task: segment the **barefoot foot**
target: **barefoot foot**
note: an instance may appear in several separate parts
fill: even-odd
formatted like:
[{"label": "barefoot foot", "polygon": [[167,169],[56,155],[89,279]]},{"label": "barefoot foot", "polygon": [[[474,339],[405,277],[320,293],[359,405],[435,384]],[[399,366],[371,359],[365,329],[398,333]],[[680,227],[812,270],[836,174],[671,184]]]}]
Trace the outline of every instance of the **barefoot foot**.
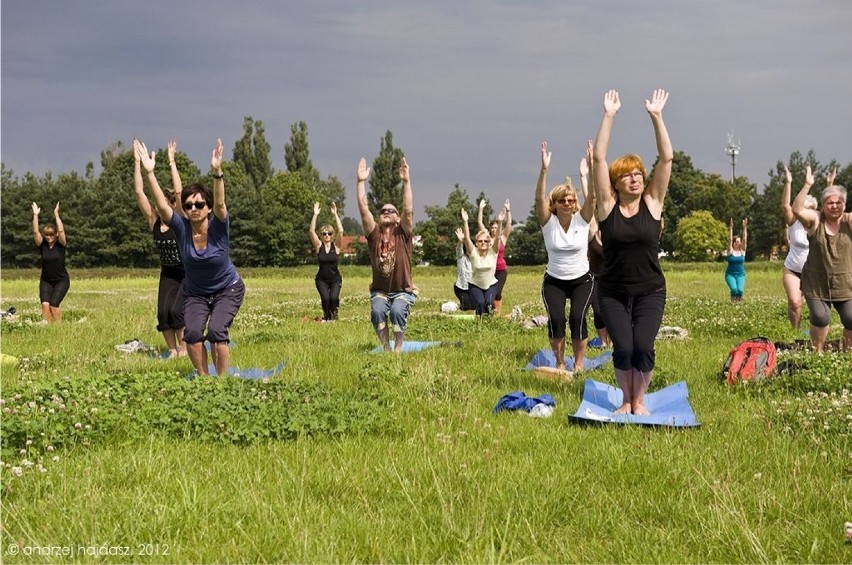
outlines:
[{"label": "barefoot foot", "polygon": [[612,413],[617,414],[630,414],[631,412],[632,407],[630,403],[624,403],[623,405]]},{"label": "barefoot foot", "polygon": [[650,415],[650,413],[644,404],[634,404],[632,413],[635,415],[646,416]]}]

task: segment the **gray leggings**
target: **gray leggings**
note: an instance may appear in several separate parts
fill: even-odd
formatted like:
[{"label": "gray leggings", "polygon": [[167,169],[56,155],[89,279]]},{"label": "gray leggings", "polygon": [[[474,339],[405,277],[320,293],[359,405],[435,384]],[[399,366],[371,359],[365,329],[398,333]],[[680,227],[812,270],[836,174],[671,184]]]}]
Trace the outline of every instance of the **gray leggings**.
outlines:
[{"label": "gray leggings", "polygon": [[815,327],[822,328],[829,326],[832,306],[838,311],[844,329],[848,330],[852,330],[852,299],[840,301],[827,301],[815,298],[805,298],[810,312],[809,317],[810,324]]}]

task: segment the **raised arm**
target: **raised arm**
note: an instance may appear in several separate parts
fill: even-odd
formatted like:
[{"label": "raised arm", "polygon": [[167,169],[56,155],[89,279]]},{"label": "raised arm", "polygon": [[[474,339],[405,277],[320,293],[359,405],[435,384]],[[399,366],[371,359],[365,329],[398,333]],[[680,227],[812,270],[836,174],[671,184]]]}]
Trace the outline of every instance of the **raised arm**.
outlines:
[{"label": "raised arm", "polygon": [[338,251],[342,248],[343,228],[341,219],[338,214],[336,202],[332,201],[330,208],[333,216],[334,216],[336,225],[336,234],[334,244]]},{"label": "raised arm", "polygon": [[742,250],[745,255],[747,250],[748,236],[747,231],[748,219],[744,217],[742,224]]},{"label": "raised arm", "polygon": [[505,213],[505,222],[503,230],[503,241],[504,245],[507,243],[508,239],[512,232],[513,228],[512,224],[511,207],[510,200],[507,198],[504,203],[503,209]]},{"label": "raised arm", "polygon": [[501,236],[503,225],[505,218],[505,214],[502,209],[497,218],[498,226],[497,232],[498,236],[493,239],[492,244],[492,248],[495,254],[499,253],[499,249],[501,241]]},{"label": "raised arm", "polygon": [[169,224],[174,212],[168,200],[159,185],[154,172],[156,152],[152,151],[149,155],[146,145],[139,140],[134,139],[133,144],[135,155],[139,158],[142,169],[144,169],[152,194],[157,212],[164,223]]},{"label": "raised arm", "polygon": [[399,172],[400,178],[403,184],[402,215],[400,225],[405,232],[409,234],[413,233],[414,224],[413,219],[413,194],[410,179],[410,168],[404,156],[401,161]]},{"label": "raised arm", "polygon": [[594,185],[596,192],[596,205],[595,216],[599,222],[604,220],[610,213],[615,204],[615,199],[610,181],[607,161],[606,157],[614,118],[621,106],[618,91],[610,90],[604,95],[604,114],[594,144],[592,170]]},{"label": "raised arm", "polygon": [[791,202],[791,193],[792,175],[788,167],[785,164],[785,183],[782,191],[781,206],[782,216],[786,225],[790,226],[797,220],[793,212]]},{"label": "raised arm", "polygon": [[140,211],[148,223],[150,229],[153,227],[157,216],[152,208],[148,199],[144,192],[140,159],[139,155],[134,152],[134,189],[136,201]]},{"label": "raised arm", "polygon": [[458,241],[458,245],[456,247],[456,260],[460,259],[465,252],[465,237],[463,229],[459,227],[460,228],[456,228],[455,233]]},{"label": "raised arm", "polygon": [[359,162],[356,172],[356,196],[361,217],[364,233],[368,235],[375,229],[375,220],[369,208],[366,192],[365,184],[370,174],[370,170],[367,166],[366,159],[362,157]]},{"label": "raised arm", "polygon": [[479,201],[478,205],[477,216],[477,226],[479,231],[487,230],[483,220],[484,209],[487,204],[487,200],[484,198]]},{"label": "raised arm", "polygon": [[535,207],[536,213],[540,226],[544,226],[549,221],[551,214],[547,200],[546,192],[547,172],[551,159],[552,153],[547,151],[547,141],[541,142],[541,167],[536,187],[535,200]]},{"label": "raised arm", "polygon": [[312,246],[315,252],[319,250],[319,249],[322,244],[320,239],[316,233],[316,222],[321,209],[319,202],[315,202],[313,206],[313,214],[310,222],[309,229],[309,238]]},{"label": "raised arm", "polygon": [[227,210],[225,200],[225,189],[224,176],[222,170],[222,164],[224,148],[221,138],[217,138],[216,144],[212,153],[211,160],[211,166],[213,170],[213,213],[219,220],[224,222],[227,218]]},{"label": "raised arm", "polygon": [[463,221],[462,227],[464,239],[464,244],[468,254],[472,254],[474,252],[475,248],[470,236],[469,221],[469,217],[468,213],[466,209],[462,208],[460,214]]},{"label": "raised arm", "polygon": [[799,191],[794,199],[792,206],[793,213],[802,224],[808,233],[812,233],[817,226],[819,221],[819,212],[805,207],[805,200],[811,187],[814,183],[814,177],[809,164],[806,169],[805,181],[801,190]]},{"label": "raised arm", "polygon": [[175,201],[174,210],[180,215],[184,216],[185,213],[182,207],[182,200],[181,196],[182,190],[182,182],[177,168],[175,159],[177,143],[176,139],[172,138],[168,143],[167,148],[173,189],[175,196]]},{"label": "raised arm", "polygon": [[826,186],[833,186],[836,178],[837,173],[837,171],[838,173],[836,165],[832,170],[829,171],[827,175]]},{"label": "raised arm", "polygon": [[[590,225],[594,222],[594,218],[596,205],[596,194],[594,190],[589,190],[588,174],[589,168],[588,164],[593,161],[593,144],[591,140],[588,140],[587,145],[586,157],[581,160],[580,165],[580,176],[581,186],[584,197],[584,201],[580,211],[581,217]],[[590,237],[594,235],[590,233]],[[594,185],[594,178],[592,182]]]},{"label": "raised arm", "polygon": [[60,217],[60,204],[61,203],[57,202],[54,211],[54,218],[57,232],[56,235],[58,243],[65,247],[67,246],[66,234],[63,223]]},{"label": "raised arm", "polygon": [[664,89],[655,89],[650,100],[645,100],[645,108],[649,115],[653,125],[658,153],[658,159],[645,196],[649,210],[655,218],[661,217],[663,206],[671,175],[673,160],[673,151],[671,141],[662,116],[662,111],[667,101],[669,95]]},{"label": "raised arm", "polygon": [[39,224],[39,220],[40,208],[36,202],[32,202],[32,233],[34,242],[36,247],[40,247],[43,241],[43,237],[40,231]]}]

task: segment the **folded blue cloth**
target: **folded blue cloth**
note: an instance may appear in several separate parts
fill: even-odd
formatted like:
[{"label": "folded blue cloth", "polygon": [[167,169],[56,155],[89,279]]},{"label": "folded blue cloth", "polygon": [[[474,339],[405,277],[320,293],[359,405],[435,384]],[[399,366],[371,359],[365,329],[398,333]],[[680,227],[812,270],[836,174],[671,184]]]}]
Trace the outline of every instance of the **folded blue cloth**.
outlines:
[{"label": "folded blue cloth", "polygon": [[528,412],[538,404],[544,404],[553,407],[557,406],[554,398],[548,394],[544,394],[538,397],[527,397],[523,391],[513,391],[503,396],[494,407],[493,411],[496,413],[505,410],[521,410]]}]

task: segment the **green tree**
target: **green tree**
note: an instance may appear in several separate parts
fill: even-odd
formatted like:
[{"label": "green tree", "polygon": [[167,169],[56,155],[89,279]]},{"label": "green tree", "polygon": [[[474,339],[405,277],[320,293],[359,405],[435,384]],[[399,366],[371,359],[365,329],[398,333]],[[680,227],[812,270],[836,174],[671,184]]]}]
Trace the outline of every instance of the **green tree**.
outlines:
[{"label": "green tree", "polygon": [[222,166],[225,177],[226,201],[230,223],[230,257],[237,267],[263,265],[270,243],[263,238],[261,233],[265,220],[262,213],[261,190],[255,187],[253,181],[242,166],[232,161],[225,161]]},{"label": "green tree", "polygon": [[[507,260],[510,264],[525,265],[542,265],[547,263],[547,255],[541,229],[535,209],[533,204],[524,224],[515,226],[506,250]],[[511,252],[508,246],[511,245]]]},{"label": "green tree", "polygon": [[265,138],[265,129],[261,120],[256,121],[250,116],[245,116],[244,121],[244,129],[243,136],[236,142],[233,152],[233,161],[241,165],[252,180],[256,188],[260,187],[271,177],[274,172],[271,162],[270,153],[271,147]]},{"label": "green tree", "polygon": [[678,260],[685,261],[713,261],[727,246],[728,228],[725,224],[714,218],[710,212],[703,210],[698,210],[690,213],[680,221],[675,232],[675,255]]},{"label": "green tree", "polygon": [[[402,210],[402,185],[399,175],[399,168],[404,155],[402,149],[394,147],[392,131],[388,130],[380,143],[380,152],[373,162],[369,181],[369,189],[367,193],[368,204],[372,213],[376,215],[384,203],[390,203]],[[412,183],[416,198],[416,178]]]},{"label": "green tree", "polygon": [[695,187],[704,176],[702,172],[694,167],[690,156],[681,151],[675,151],[670,180],[663,211],[663,218],[665,222],[665,228],[661,240],[661,248],[669,252],[673,251],[675,246],[674,235],[679,221],[689,213],[687,202]]},{"label": "green tree", "polygon": [[345,187],[333,174],[324,179],[320,179],[320,173],[314,166],[311,160],[308,139],[308,128],[304,120],[291,125],[290,141],[284,147],[285,160],[288,172],[295,173],[301,175],[309,187],[318,192],[317,200],[325,207],[331,202],[336,202],[339,214],[343,214],[345,205]]},{"label": "green tree", "polygon": [[455,265],[455,248],[457,244],[456,228],[461,227],[462,223],[460,212],[462,208],[468,210],[470,218],[473,222],[472,233],[475,233],[475,209],[466,191],[461,189],[457,183],[448,196],[447,206],[425,206],[425,212],[428,219],[417,223],[416,232],[423,237],[423,260],[436,265]]},{"label": "green tree", "polygon": [[262,222],[258,229],[260,241],[265,242],[261,266],[291,266],[305,263],[309,257],[310,247],[307,231],[309,226],[316,194],[299,174],[278,172],[261,189]]}]

